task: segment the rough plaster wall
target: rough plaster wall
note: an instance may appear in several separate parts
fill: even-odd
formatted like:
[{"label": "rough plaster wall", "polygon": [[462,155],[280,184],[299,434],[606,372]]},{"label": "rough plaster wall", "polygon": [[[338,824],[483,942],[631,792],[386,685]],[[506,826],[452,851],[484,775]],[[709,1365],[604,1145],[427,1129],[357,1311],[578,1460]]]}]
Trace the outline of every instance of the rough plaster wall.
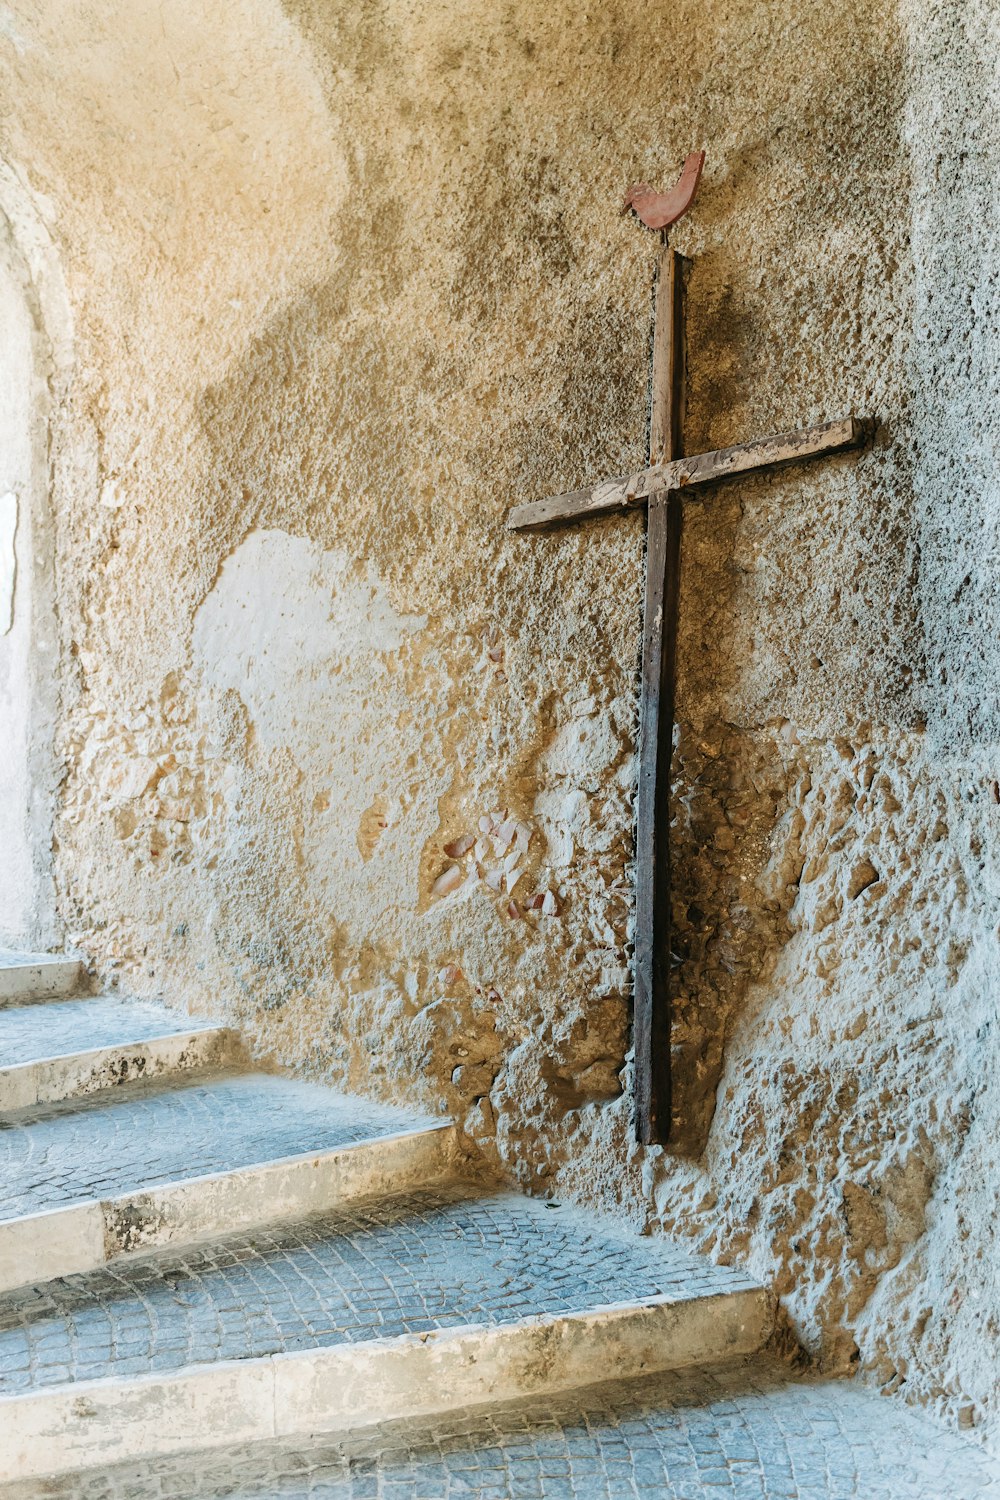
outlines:
[{"label": "rough plaster wall", "polygon": [[[998,1181],[995,673],[996,363],[995,25],[989,5],[753,3],[573,6],[236,1],[224,11],[190,0],[162,9],[53,0],[8,11],[3,149],[53,202],[77,321],[78,368],[57,483],[66,679],[61,741],[67,767],[59,862],[64,916],[103,972],[136,989],[237,1017],[265,1052],[360,1088],[440,1104],[522,1184],[611,1203],[773,1278],[808,1350],[987,1430],[993,1408],[1000,1296],[988,1249]],[[711,149],[703,198],[676,240],[691,256],[689,451],[854,409],[883,420],[873,451],[690,501],[684,558],[676,813],[677,1140],[671,1155],[629,1144],[628,873],[642,537],[635,517],[543,538],[503,538],[506,504],[625,468],[643,456],[651,241],[613,210],[631,176],[665,177],[687,146]],[[510,845],[530,835],[511,918],[498,880]]]}]

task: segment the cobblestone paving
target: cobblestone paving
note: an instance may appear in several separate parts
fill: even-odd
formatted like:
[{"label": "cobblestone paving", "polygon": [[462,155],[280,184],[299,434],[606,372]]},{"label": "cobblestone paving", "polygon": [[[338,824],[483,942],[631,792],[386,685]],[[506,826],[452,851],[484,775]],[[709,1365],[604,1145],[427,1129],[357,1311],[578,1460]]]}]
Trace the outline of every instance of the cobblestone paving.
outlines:
[{"label": "cobblestone paving", "polygon": [[481,1197],[473,1187],[456,1186],[252,1233],[71,1278],[0,1298],[0,1393],[11,1394],[55,1382],[160,1371],[212,1360],[240,1358],[472,1323],[499,1323],[535,1313],[567,1311],[665,1293],[680,1297],[699,1296],[754,1285],[743,1273],[696,1259],[665,1240],[628,1238],[590,1216],[507,1193]]},{"label": "cobblestone paving", "polygon": [[37,1060],[176,1034],[210,1029],[215,1023],[203,1018],[188,1017],[151,1002],[128,1001],[117,997],[98,997],[76,1000],[63,1000],[49,1004],[30,1004],[0,1008],[0,1067],[9,1067]]},{"label": "cobblestone paving", "polygon": [[251,1074],[123,1086],[109,1097],[106,1093],[8,1115],[0,1124],[0,1220],[55,1207],[75,1200],[121,1194],[173,1180],[239,1167],[427,1125],[428,1116],[343,1096],[328,1089],[277,1076]]},{"label": "cobblestone paving", "polygon": [[891,1401],[844,1382],[795,1380],[779,1367],[728,1367],[660,1376],[630,1385],[600,1387],[562,1397],[450,1416],[431,1424],[395,1424],[349,1446],[316,1442],[151,1461],[34,1487],[12,1486],[7,1493],[14,1500],[161,1500],[393,1500],[647,1500],[963,1500],[997,1500],[996,1468],[974,1447]]}]

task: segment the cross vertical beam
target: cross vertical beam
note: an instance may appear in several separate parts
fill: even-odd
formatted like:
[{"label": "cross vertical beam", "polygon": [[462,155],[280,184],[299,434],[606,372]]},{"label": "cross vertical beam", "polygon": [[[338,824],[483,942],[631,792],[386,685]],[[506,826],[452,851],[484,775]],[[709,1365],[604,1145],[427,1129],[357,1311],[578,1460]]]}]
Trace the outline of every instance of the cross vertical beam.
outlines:
[{"label": "cross vertical beam", "polygon": [[[666,489],[649,497],[648,507],[644,617],[642,646],[638,775],[635,833],[635,908],[633,1029],[635,1065],[635,1131],[640,1144],[663,1143],[669,1135],[671,1102],[670,1032],[670,897],[669,804],[674,702],[682,501],[675,491]],[[681,457],[684,397],[683,260],[677,252],[665,246],[659,256],[656,282],[649,462],[652,467]]]},{"label": "cross vertical beam", "polygon": [[684,352],[682,259],[664,246],[658,264],[649,465],[645,469],[592,484],[588,488],[516,505],[507,512],[506,527],[512,532],[533,532],[646,506],[648,515],[640,706],[639,761],[635,833],[636,916],[634,965],[635,1131],[640,1144],[661,1143],[668,1138],[671,1122],[669,965],[670,961],[669,806],[681,529],[684,495],[747,475],[765,473],[860,448],[871,437],[873,422],[853,416],[683,458],[682,452]]}]

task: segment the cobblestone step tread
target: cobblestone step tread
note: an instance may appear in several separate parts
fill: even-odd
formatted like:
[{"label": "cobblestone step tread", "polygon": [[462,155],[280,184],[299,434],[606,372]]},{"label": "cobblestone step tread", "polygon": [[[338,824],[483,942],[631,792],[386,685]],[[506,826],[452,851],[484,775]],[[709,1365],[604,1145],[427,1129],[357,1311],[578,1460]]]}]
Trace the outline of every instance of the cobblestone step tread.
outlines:
[{"label": "cobblestone step tread", "polygon": [[686,1299],[742,1290],[756,1285],[740,1271],[716,1266],[662,1238],[640,1239],[570,1208],[458,1184],[286,1225],[275,1226],[69,1278],[0,1298],[0,1395],[15,1395],[61,1382],[174,1370],[198,1363],[247,1358],[474,1324],[500,1324],[538,1313],[558,1313],[663,1295]]},{"label": "cobblestone step tread", "polygon": [[[930,1420],[848,1382],[795,1379],[779,1365],[761,1362],[663,1374],[636,1382],[442,1417],[432,1422],[392,1423],[344,1443],[273,1444],[131,1464],[44,1484],[47,1500],[305,1500],[587,1500],[875,1500],[997,1500],[997,1467],[972,1444],[941,1430]],[[40,1491],[36,1483],[5,1488],[9,1500],[35,1500]]]},{"label": "cobblestone step tread", "polygon": [[0,1221],[52,1209],[76,1201],[117,1196],[172,1181],[220,1172],[441,1123],[425,1114],[345,1096],[321,1086],[273,1075],[250,1073],[126,1085],[116,1091],[17,1112],[0,1123]]},{"label": "cobblestone step tread", "polygon": [[0,949],[0,970],[65,964],[76,961],[64,955]]},{"label": "cobblestone step tread", "polygon": [[150,1039],[213,1029],[216,1023],[204,1018],[187,1016],[151,1001],[128,1000],[115,996],[98,997],[60,1001],[53,1005],[31,1004],[0,1008],[0,1069],[117,1045],[142,1042]]}]

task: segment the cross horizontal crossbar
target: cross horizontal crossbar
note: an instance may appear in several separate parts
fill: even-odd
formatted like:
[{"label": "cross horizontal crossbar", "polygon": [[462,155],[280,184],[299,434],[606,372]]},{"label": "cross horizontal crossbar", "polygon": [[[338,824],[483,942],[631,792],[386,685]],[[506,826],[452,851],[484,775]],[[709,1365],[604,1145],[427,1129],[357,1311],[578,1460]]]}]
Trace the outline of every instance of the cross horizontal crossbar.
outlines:
[{"label": "cross horizontal crossbar", "polygon": [[861,446],[868,436],[869,423],[851,416],[827,424],[771,436],[728,448],[656,465],[622,477],[604,481],[590,488],[516,506],[509,511],[506,524],[509,531],[535,530],[646,504],[651,496],[771,469]]}]

